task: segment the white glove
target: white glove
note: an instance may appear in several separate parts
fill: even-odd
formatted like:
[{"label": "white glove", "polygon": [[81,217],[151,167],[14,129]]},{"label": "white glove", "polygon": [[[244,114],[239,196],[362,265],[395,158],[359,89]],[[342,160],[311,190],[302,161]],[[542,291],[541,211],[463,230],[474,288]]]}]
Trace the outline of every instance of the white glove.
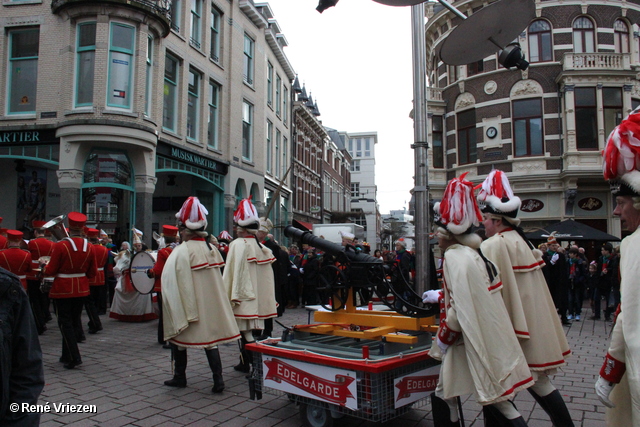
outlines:
[{"label": "white glove", "polygon": [[439,297],[440,299],[441,291],[439,290],[429,290],[425,292],[424,292],[422,296],[422,299],[423,303],[428,303],[432,304],[434,303],[438,303]]},{"label": "white glove", "polygon": [[436,337],[436,342],[441,351],[443,355],[445,354],[449,346],[449,345],[442,342],[439,338],[440,337]]},{"label": "white glove", "polygon": [[600,401],[606,406],[610,408],[614,408],[616,406],[610,401],[609,396],[615,384],[610,382],[599,376],[599,377],[595,385],[595,391]]},{"label": "white glove", "polygon": [[304,274],[304,270],[302,267],[300,268],[299,269],[300,274]]},{"label": "white glove", "polygon": [[555,253],[552,257],[550,261],[552,265],[556,265],[554,264],[558,261],[559,257],[559,254],[557,253]]}]

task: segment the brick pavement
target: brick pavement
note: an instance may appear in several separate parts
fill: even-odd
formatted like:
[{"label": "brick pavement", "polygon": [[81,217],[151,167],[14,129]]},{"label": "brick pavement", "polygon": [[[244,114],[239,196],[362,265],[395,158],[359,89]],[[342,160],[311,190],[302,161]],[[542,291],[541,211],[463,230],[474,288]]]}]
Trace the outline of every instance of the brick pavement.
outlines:
[{"label": "brick pavement", "polygon": [[[126,323],[102,316],[104,330],[95,335],[87,335],[87,341],[79,345],[84,364],[73,370],[65,370],[59,360],[62,339],[54,321],[49,323],[49,330],[40,337],[43,348],[46,384],[39,403],[96,404],[96,413],[74,414],[42,414],[41,425],[47,427],[63,425],[84,426],[168,426],[183,425],[239,427],[244,426],[266,426],[295,427],[303,425],[297,407],[285,398],[264,394],[261,401],[249,401],[247,383],[244,375],[233,370],[238,358],[238,348],[235,343],[220,346],[226,390],[221,394],[211,394],[212,378],[203,350],[190,350],[187,370],[188,386],[184,389],[175,389],[163,385],[164,380],[171,378],[170,352],[156,343],[156,321],[141,323]],[[596,398],[593,387],[606,350],[611,327],[609,322],[584,320],[565,327],[573,354],[568,365],[552,380],[564,397],[577,427],[604,426],[604,408]],[[429,404],[412,410],[399,418],[380,425],[351,418],[346,426],[433,426]],[[516,397],[516,404],[530,426],[551,426],[547,416],[528,393],[522,392]],[[463,410],[467,426],[483,426],[481,408],[468,395],[464,400]],[[303,309],[288,310],[279,321],[286,325],[307,324],[307,312]],[[281,334],[282,328],[276,324],[274,335]],[[590,310],[583,310],[583,319],[589,318]],[[85,315],[82,324],[88,323]]]}]

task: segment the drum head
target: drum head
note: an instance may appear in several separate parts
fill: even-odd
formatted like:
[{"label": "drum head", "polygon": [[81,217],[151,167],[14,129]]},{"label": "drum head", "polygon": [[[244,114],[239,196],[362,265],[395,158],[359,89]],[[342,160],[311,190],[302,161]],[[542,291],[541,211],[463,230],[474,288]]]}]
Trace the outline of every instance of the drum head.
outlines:
[{"label": "drum head", "polygon": [[134,288],[141,294],[148,294],[152,292],[154,287],[155,279],[147,277],[147,270],[152,269],[154,266],[156,261],[152,254],[145,252],[138,252],[133,257],[130,264],[130,272],[131,282]]}]

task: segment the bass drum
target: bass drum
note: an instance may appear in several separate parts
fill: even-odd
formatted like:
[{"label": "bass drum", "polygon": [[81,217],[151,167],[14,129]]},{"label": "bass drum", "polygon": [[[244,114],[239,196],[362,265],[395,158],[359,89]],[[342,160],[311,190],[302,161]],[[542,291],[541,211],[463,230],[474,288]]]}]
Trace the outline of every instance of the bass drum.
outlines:
[{"label": "bass drum", "polygon": [[130,278],[133,286],[140,294],[148,294],[152,292],[154,287],[155,279],[147,277],[147,271],[153,268],[156,262],[157,253],[153,252],[138,252],[133,257],[130,264]]}]

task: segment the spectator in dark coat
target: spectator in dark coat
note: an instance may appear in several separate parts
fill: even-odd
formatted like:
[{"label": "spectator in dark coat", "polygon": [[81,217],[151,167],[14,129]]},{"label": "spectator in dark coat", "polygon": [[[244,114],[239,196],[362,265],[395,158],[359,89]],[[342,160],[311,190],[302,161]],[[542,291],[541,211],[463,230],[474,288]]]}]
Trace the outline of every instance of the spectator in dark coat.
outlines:
[{"label": "spectator in dark coat", "polygon": [[555,305],[561,317],[562,324],[567,325],[571,323],[567,320],[568,302],[568,297],[569,285],[567,265],[565,256],[560,250],[559,244],[556,239],[554,231],[547,239],[547,245],[548,249],[545,255],[543,253],[543,259],[547,265],[542,269]]},{"label": "spectator in dark coat", "polygon": [[575,319],[576,321],[580,321],[581,311],[583,303],[584,293],[587,276],[586,264],[580,256],[580,253],[578,249],[572,247],[568,252],[568,256],[569,258],[567,263],[569,278],[568,313],[567,318],[568,320]]},{"label": "spectator in dark coat", "polygon": [[314,305],[320,303],[317,292],[316,290],[319,276],[320,263],[316,253],[316,249],[310,246],[307,251],[305,266],[301,268],[303,285],[303,294],[302,296],[304,305]]},{"label": "spectator in dark coat", "polygon": [[615,312],[615,300],[611,305],[609,302],[612,291],[619,289],[618,277],[619,258],[613,254],[613,246],[609,243],[605,243],[601,249],[601,255],[598,259],[598,265],[599,281],[594,293],[594,314],[591,319],[596,320],[600,319],[601,305],[601,301],[604,297],[604,317],[606,321],[610,320],[611,313]]}]

